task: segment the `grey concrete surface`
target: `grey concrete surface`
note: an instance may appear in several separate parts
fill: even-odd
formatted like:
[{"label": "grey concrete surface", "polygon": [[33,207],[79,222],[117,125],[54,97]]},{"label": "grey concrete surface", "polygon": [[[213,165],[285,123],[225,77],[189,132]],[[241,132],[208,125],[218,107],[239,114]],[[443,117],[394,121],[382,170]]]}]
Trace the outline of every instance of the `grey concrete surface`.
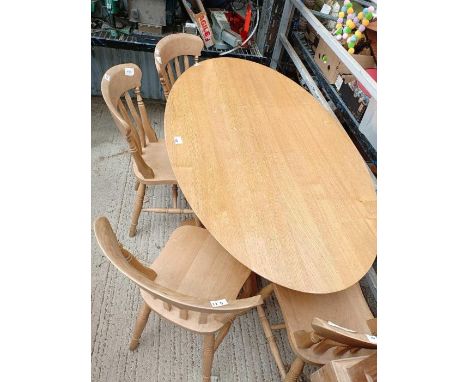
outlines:
[{"label": "grey concrete surface", "polygon": [[[127,350],[141,298],[137,287],[116,270],[102,254],[92,233],[92,381],[201,381],[201,337],[194,333],[184,330],[152,313],[142,336],[139,348],[133,352]],[[124,246],[144,262],[151,263],[160,252],[172,231],[189,216],[143,213],[140,218],[136,237],[130,238],[128,233],[135,194],[134,188],[135,180],[131,167],[131,161],[125,141],[120,135],[102,98],[92,96],[92,219],[102,215],[108,218],[118,238]],[[256,311],[252,311],[236,320],[229,333],[215,354],[212,374],[219,377],[219,381],[279,381],[280,377],[262,330]],[[171,206],[170,188],[164,186],[148,187],[145,203],[155,206]],[[158,136],[162,138],[164,104],[146,101],[147,109],[151,120],[155,122]],[[283,359],[290,364],[294,357],[289,347],[286,332],[276,331],[276,337]],[[274,299],[269,299],[266,305],[267,316],[272,323],[283,321],[277,303]],[[304,375],[308,375],[315,369],[306,365]]]}]

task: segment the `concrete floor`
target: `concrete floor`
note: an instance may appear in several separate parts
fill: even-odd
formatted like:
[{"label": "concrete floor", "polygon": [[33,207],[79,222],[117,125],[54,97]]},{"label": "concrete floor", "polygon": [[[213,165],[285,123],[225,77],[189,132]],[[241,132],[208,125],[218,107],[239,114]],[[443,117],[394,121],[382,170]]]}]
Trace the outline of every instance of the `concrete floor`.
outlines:
[{"label": "concrete floor", "polygon": [[[152,313],[142,336],[139,348],[133,352],[127,350],[141,298],[136,286],[116,270],[101,253],[92,233],[92,381],[201,381],[201,337],[191,332],[184,330]],[[136,238],[129,238],[128,233],[135,194],[134,188],[135,180],[131,167],[131,161],[125,140],[120,135],[102,98],[94,96],[91,101],[92,109],[92,219],[102,215],[108,218],[118,238],[126,248],[144,262],[151,263],[165,244],[174,228],[191,216],[144,213],[140,216]],[[219,377],[219,381],[279,381],[280,377],[263,333],[256,311],[252,311],[236,319],[229,333],[215,354],[212,374]],[[154,186],[148,188],[145,203],[155,206],[170,206],[170,186]],[[164,104],[146,101],[147,110],[159,137],[163,136],[163,122]],[[276,331],[277,342],[284,361],[290,364],[294,358],[288,344],[286,332]],[[276,301],[270,298],[265,306],[270,323],[281,322],[282,318]],[[306,365],[304,375],[309,375],[313,368]]]}]

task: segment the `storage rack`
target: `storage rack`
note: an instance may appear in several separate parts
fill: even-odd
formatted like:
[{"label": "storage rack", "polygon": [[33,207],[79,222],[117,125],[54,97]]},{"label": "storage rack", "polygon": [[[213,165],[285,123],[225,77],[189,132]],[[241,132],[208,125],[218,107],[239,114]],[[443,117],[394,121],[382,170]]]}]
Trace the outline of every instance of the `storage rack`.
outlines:
[{"label": "storage rack", "polygon": [[353,139],[355,141],[359,142],[360,148],[367,160],[373,164],[377,164],[377,154],[375,149],[370,143],[365,136],[359,129],[360,124],[344,102],[338,92],[335,86],[329,84],[322,72],[314,60],[310,46],[304,37],[304,34],[300,32],[293,32],[292,36],[297,44],[308,67],[311,71],[320,88],[333,102],[336,106],[342,118],[346,121],[346,125],[344,127],[347,132]]},{"label": "storage rack", "polygon": [[[129,35],[121,34],[117,37],[112,36],[111,31],[101,30],[94,30],[91,34],[91,46],[97,46],[108,47],[121,49],[154,52],[155,46],[160,39],[165,36],[135,35]],[[254,42],[248,47],[243,47],[225,56],[230,57],[242,58],[264,64],[268,62],[268,59],[261,54],[255,42]],[[211,58],[218,57],[223,50],[219,50],[214,47],[207,48],[205,47],[202,51],[202,57]]]},{"label": "storage rack", "polygon": [[[377,84],[361,66],[341,45],[330,33],[315,16],[300,0],[285,0],[282,16],[278,30],[278,35],[270,63],[271,68],[276,69],[284,51],[286,51],[312,95],[328,110],[333,113],[330,106],[315,80],[287,38],[295,9],[302,15],[320,37],[331,49],[362,85],[367,89],[371,96],[369,105],[373,105],[372,110],[365,110],[372,113],[377,101]],[[309,68],[327,95],[344,115],[350,114],[335,88],[325,81],[320,69],[315,63],[310,50],[305,43],[303,35],[293,32],[293,36],[299,47]],[[350,135],[358,140],[360,151],[370,155],[371,163],[376,165],[376,150],[360,130],[360,126],[352,115],[347,118],[351,122],[347,131],[352,130]],[[376,261],[360,283],[370,305],[376,304],[377,296],[376,267]],[[371,2],[354,0],[366,6],[372,5],[377,6],[376,1]],[[377,181],[373,176],[375,186]],[[367,117],[365,113],[363,120]]]},{"label": "storage rack", "polygon": [[[377,84],[361,66],[341,45],[320,22],[315,15],[322,17],[319,12],[309,10],[300,0],[286,0],[278,31],[278,36],[270,64],[271,68],[276,69],[284,50],[286,51],[312,95],[319,100],[327,110],[332,111],[325,95],[335,104],[346,126],[344,128],[356,143],[366,161],[373,166],[377,166],[377,153],[375,148],[369,141],[364,124],[372,123],[371,118],[375,112],[377,96]],[[305,40],[302,33],[296,32],[290,33],[306,62],[306,67],[288,39],[290,25],[296,8],[320,37],[334,52],[337,56],[356,78],[370,93],[371,97],[368,107],[360,124],[343,101],[337,91],[334,85],[330,85],[325,79],[320,69],[314,61],[309,44]],[[376,2],[360,1],[355,1],[366,6],[372,5],[376,6]],[[327,15],[326,19],[333,18]]]}]

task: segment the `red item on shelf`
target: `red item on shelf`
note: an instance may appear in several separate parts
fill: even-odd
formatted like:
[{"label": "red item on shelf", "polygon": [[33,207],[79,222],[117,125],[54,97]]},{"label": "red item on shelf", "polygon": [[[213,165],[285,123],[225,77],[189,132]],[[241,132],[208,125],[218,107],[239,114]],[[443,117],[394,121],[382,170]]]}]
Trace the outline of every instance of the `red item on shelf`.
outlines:
[{"label": "red item on shelf", "polygon": [[[375,68],[370,68],[365,70],[377,83],[377,69]],[[358,81],[358,85],[361,90],[369,97],[370,97],[370,93],[366,90],[362,84]]]},{"label": "red item on shelf", "polygon": [[241,36],[243,43],[248,36],[251,19],[252,12],[251,8],[251,4],[249,3],[246,10],[245,18],[235,12],[231,11],[226,11],[225,14],[231,28],[231,30],[237,33]]},{"label": "red item on shelf", "polygon": [[243,43],[247,38],[248,36],[251,19],[252,12],[251,8],[251,4],[249,3],[247,7],[246,12],[244,26],[240,34],[241,34],[242,39]]}]

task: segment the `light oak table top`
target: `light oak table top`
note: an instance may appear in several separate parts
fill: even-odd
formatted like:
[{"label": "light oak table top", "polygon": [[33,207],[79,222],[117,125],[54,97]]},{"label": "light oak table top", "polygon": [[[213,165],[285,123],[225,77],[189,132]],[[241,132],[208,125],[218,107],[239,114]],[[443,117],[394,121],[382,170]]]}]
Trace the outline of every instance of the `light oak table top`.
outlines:
[{"label": "light oak table top", "polygon": [[364,276],[371,266],[376,256],[376,194],[365,163],[336,118],[327,111],[305,90],[288,78],[265,66],[244,60],[229,58],[218,58],[204,61],[199,65],[190,68],[175,82],[167,102],[164,124],[167,148],[171,164],[179,184],[190,205],[207,229],[226,250],[239,261],[258,274],[275,283],[294,290],[310,293],[330,293],[348,288]]}]

